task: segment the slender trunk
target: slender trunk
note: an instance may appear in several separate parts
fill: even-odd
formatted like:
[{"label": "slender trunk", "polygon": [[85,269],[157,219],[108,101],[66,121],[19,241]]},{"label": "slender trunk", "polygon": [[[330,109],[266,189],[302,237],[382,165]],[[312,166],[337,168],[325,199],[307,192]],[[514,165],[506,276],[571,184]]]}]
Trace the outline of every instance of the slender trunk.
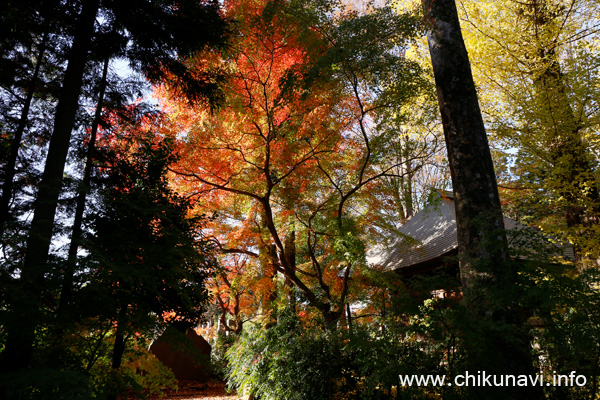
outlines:
[{"label": "slender trunk", "polygon": [[[264,213],[261,225],[268,230],[270,237],[274,240],[275,244],[271,246],[266,246],[272,255],[274,262],[280,262],[284,274],[306,297],[307,301],[321,312],[327,325],[335,325],[340,317],[340,313],[344,311],[342,307],[335,311],[331,311],[331,305],[328,286],[324,282],[321,276],[319,279],[319,284],[325,293],[326,301],[322,301],[297,275],[289,266],[285,256],[285,247],[279,237],[273,218],[271,206],[267,197],[260,200]],[[318,263],[313,253],[310,255],[314,263]],[[261,257],[264,257],[265,250],[261,249]],[[283,256],[277,257],[278,249]],[[341,225],[341,217],[337,222]],[[310,234],[306,240],[310,241]],[[312,247],[309,242],[309,249]],[[266,243],[265,239],[262,244]]]},{"label": "slender trunk", "polygon": [[268,319],[269,323],[271,322],[276,323],[278,320],[278,316],[277,309],[274,305],[278,297],[278,293],[277,286],[275,283],[277,274],[276,267],[278,262],[277,251],[276,245],[272,244],[266,245],[267,258],[265,272],[266,277],[273,283],[273,288],[270,292],[267,298],[268,305],[267,305],[270,318]]},{"label": "slender trunk", "polygon": [[403,190],[404,184],[403,182],[404,176],[398,177],[400,178],[392,177],[389,180],[390,186],[392,190],[392,194],[394,198],[394,201],[398,215],[400,221],[404,221],[407,217],[407,213],[405,212],[404,203]]},{"label": "slender trunk", "polygon": [[125,349],[126,341],[125,336],[122,332],[116,334],[113,349],[112,361],[111,366],[112,369],[117,370],[120,368]]},{"label": "slender trunk", "polygon": [[[127,311],[127,305],[124,305],[119,312],[117,324],[117,329],[115,335],[115,339],[113,347],[113,351],[111,363],[111,368],[114,376],[116,377],[121,366],[122,360],[126,346],[126,338],[123,327],[124,328]],[[113,387],[107,396],[107,400],[116,400],[118,395],[117,391],[118,387]]]},{"label": "slender trunk", "polygon": [[410,218],[414,215],[413,192],[413,180],[414,172],[412,168],[412,164],[411,160],[406,160],[406,183],[404,192],[404,196],[406,212],[406,218]]},{"label": "slender trunk", "polygon": [[39,48],[36,65],[27,90],[27,95],[21,113],[18,126],[14,133],[11,143],[9,157],[5,169],[5,180],[2,187],[2,196],[0,199],[0,237],[3,237],[6,228],[6,224],[9,218],[10,201],[13,195],[13,182],[16,171],[16,164],[21,143],[24,132],[27,125],[28,117],[39,76],[44,54],[46,50],[47,40],[47,34],[44,34],[42,41]]},{"label": "slender trunk", "polygon": [[86,372],[92,371],[91,370],[102,354],[102,349],[104,340],[110,331],[110,328],[103,331],[101,335],[97,338],[96,343],[93,348],[90,354],[89,360],[85,368]]},{"label": "slender trunk", "polygon": [[[508,246],[490,150],[479,106],[468,57],[464,43],[454,0],[422,0],[425,17],[430,26],[428,39],[452,179],[456,211],[460,271],[464,292],[464,302],[471,315],[473,328],[466,332],[462,342],[467,354],[467,367],[498,374],[535,375],[528,336],[525,331],[518,303],[516,264],[510,262]],[[525,387],[487,388],[469,388],[474,398],[533,399],[545,398],[540,387]]]},{"label": "slender trunk", "polygon": [[81,243],[83,215],[85,210],[85,204],[89,188],[94,158],[95,146],[97,132],[101,117],[107,81],[107,77],[109,64],[109,58],[107,57],[104,62],[97,104],[90,134],[87,150],[87,158],[79,191],[77,200],[72,232],[71,242],[69,247],[67,265],[63,280],[58,310],[59,318],[64,312],[65,308],[69,303],[72,296],[73,282],[76,264],[77,252]]},{"label": "slender trunk", "polygon": [[[396,167],[399,177],[391,177],[390,180],[393,190],[394,199],[396,204],[397,211],[401,221],[405,221],[408,217],[405,206],[405,171],[406,167],[405,160],[405,154],[404,143],[400,139],[399,143],[394,145],[396,154],[396,162],[398,162],[398,166]],[[404,137],[404,133],[400,132],[401,137]]]},{"label": "slender trunk", "polygon": [[[269,242],[269,235],[261,232],[262,238],[262,242],[259,248],[259,258],[261,265],[262,275],[266,278],[272,280],[276,277],[275,263],[277,262],[277,247]],[[277,298],[277,294],[276,290],[271,290],[268,294],[264,294],[261,303],[261,312],[265,317],[264,322],[267,326],[277,322],[276,312],[272,304]],[[261,231],[269,232],[267,218],[262,214],[260,223],[261,225]]]},{"label": "slender trunk", "polygon": [[[296,274],[296,250],[295,239],[296,237],[294,229],[286,235],[285,246],[285,255],[287,263],[292,273]],[[287,293],[289,307],[294,313],[296,310],[296,302],[294,290],[295,286],[288,276],[285,276],[285,289]]]},{"label": "slender trunk", "polygon": [[353,334],[352,318],[350,304],[346,302],[347,325],[350,336],[351,335]]},{"label": "slender trunk", "polygon": [[[596,395],[598,390],[597,385],[598,387],[598,375],[593,375],[591,378],[592,382],[592,386],[590,396],[590,400],[593,400],[597,398]],[[597,360],[597,362],[600,361],[600,360]]]},{"label": "slender trunk", "polygon": [[237,335],[241,334],[241,333],[243,329],[243,321],[240,315],[240,295],[236,293],[235,297],[234,310],[233,312],[235,320],[235,326],[234,333]]},{"label": "slender trunk", "polygon": [[63,173],[76,114],[88,52],[93,34],[96,15],[99,5],[99,0],[90,0],[84,2],[70,52],[68,64],[55,114],[54,127],[43,174],[38,191],[33,218],[28,238],[25,259],[18,284],[20,296],[12,300],[11,311],[5,325],[7,339],[0,366],[0,371],[24,369],[31,364],[36,330],[42,319],[41,304],[41,295],[44,290],[44,278],[47,271],[47,262],[53,230],[55,213],[62,184]]}]

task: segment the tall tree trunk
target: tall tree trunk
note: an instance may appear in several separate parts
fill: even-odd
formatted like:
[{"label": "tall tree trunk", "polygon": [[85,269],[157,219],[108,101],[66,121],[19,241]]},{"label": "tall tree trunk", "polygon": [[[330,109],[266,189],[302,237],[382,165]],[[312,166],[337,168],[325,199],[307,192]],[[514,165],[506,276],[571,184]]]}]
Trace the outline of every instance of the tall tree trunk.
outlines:
[{"label": "tall tree trunk", "polygon": [[[115,340],[113,346],[113,351],[111,365],[112,372],[114,377],[118,377],[118,371],[121,367],[122,361],[126,346],[127,337],[125,336],[124,327],[127,314],[127,305],[124,305],[119,312],[117,324],[117,329],[115,333]],[[118,395],[118,387],[112,387],[107,397],[107,400],[116,400]]]},{"label": "tall tree trunk", "polygon": [[43,176],[38,190],[33,218],[28,238],[25,258],[19,282],[19,295],[11,299],[11,313],[5,325],[7,340],[0,365],[0,371],[17,370],[29,366],[32,359],[36,328],[42,319],[41,304],[41,295],[44,290],[44,278],[47,271],[47,262],[53,230],[55,213],[62,184],[63,173],[76,114],[89,48],[94,31],[95,18],[99,7],[99,0],[87,0],[82,2],[82,9],[78,22],[68,60],[68,64],[55,114],[53,133],[50,143]]},{"label": "tall tree trunk", "polygon": [[[285,241],[285,252],[284,256],[291,271],[295,274],[296,272],[296,239],[295,230],[291,230],[287,235]],[[295,287],[293,283],[286,275],[284,279],[285,289],[287,293],[289,307],[295,314],[296,310],[296,306]]]},{"label": "tall tree trunk", "polygon": [[[277,273],[275,268],[278,262],[277,249],[275,245],[270,242],[270,238],[268,234],[268,221],[266,215],[260,215],[260,222],[261,235],[262,239],[259,247],[259,261],[261,265],[261,272],[264,277],[272,281],[275,279]],[[264,294],[261,302],[260,311],[263,315],[264,318],[263,323],[267,326],[277,323],[277,314],[273,303],[277,300],[278,294],[275,286],[268,294]]]},{"label": "tall tree trunk", "polygon": [[[472,317],[472,330],[466,333],[462,344],[467,351],[469,368],[499,374],[535,374],[528,336],[524,330],[515,285],[517,276],[515,264],[510,261],[493,164],[469,62],[460,27],[456,6],[454,0],[421,0],[429,30],[428,39],[438,98],[451,172],[455,201],[460,262],[460,273],[463,286],[465,304]],[[540,387],[524,387],[488,388],[471,388],[474,398],[533,399],[545,398]]]},{"label": "tall tree trunk", "polygon": [[21,113],[18,126],[13,135],[10,148],[10,153],[5,168],[5,180],[2,187],[2,196],[0,199],[0,237],[4,236],[7,222],[9,218],[9,209],[10,201],[13,195],[13,182],[16,171],[16,164],[23,135],[27,124],[29,113],[35,92],[38,79],[47,43],[47,34],[44,34],[39,48],[36,65],[27,90],[27,95]]},{"label": "tall tree trunk", "polygon": [[509,261],[508,248],[492,159],[478,101],[467,53],[462,36],[454,0],[423,0],[423,5],[431,30],[428,36],[429,46],[434,73],[441,116],[450,166],[456,209],[459,251],[461,255],[461,279],[464,287],[472,287],[480,277],[473,267],[473,260],[495,260],[500,264]]},{"label": "tall tree trunk", "polygon": [[348,329],[349,334],[352,335],[353,333],[353,323],[352,319],[351,308],[349,303],[346,303],[346,321]]},{"label": "tall tree trunk", "polygon": [[71,300],[74,276],[77,259],[77,252],[81,243],[83,216],[85,209],[85,204],[89,188],[94,158],[95,147],[97,132],[101,117],[106,87],[109,64],[110,59],[107,57],[104,62],[98,97],[98,99],[87,148],[87,157],[81,184],[79,190],[76,206],[71,239],[68,254],[67,267],[63,279],[63,285],[61,289],[58,312],[59,317],[65,312],[65,308]]}]

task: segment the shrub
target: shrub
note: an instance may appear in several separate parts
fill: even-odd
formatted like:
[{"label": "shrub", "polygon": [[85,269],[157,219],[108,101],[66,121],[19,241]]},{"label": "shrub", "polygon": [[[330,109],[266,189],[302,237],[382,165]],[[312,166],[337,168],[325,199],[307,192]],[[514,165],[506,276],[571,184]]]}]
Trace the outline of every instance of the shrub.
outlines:
[{"label": "shrub", "polygon": [[345,349],[346,345],[344,335],[339,332],[316,328],[303,328],[296,316],[281,316],[279,323],[267,329],[248,329],[227,352],[228,363],[227,376],[230,386],[238,390],[252,394],[257,398],[265,400],[325,400],[341,398],[342,394],[351,393],[356,385],[353,372],[351,355]]},{"label": "shrub", "polygon": [[226,376],[227,372],[227,368],[228,364],[226,355],[227,351],[237,340],[238,336],[233,334],[227,335],[219,333],[212,347],[211,354],[211,364],[213,372],[218,376],[222,378]]},{"label": "shrub", "polygon": [[[121,394],[127,392],[129,397],[145,398],[149,395],[154,396],[163,395],[165,390],[177,390],[177,381],[172,371],[161,363],[147,348],[148,342],[141,337],[126,348],[121,367],[117,370],[111,369],[111,358],[108,354],[97,361],[91,370],[94,386],[93,391],[98,398],[104,398],[110,393]],[[104,340],[111,341],[111,336]]]},{"label": "shrub", "polygon": [[[417,341],[403,330],[397,328],[380,331],[367,326],[356,326],[351,333],[345,329],[330,329],[303,326],[296,317],[287,315],[280,318],[278,324],[266,329],[248,329],[227,352],[226,357],[228,361],[227,376],[230,387],[251,394],[257,399],[268,400],[372,399],[409,398],[429,398],[434,395],[425,388],[411,387],[399,388],[399,374],[445,374],[448,367],[441,362],[445,355],[445,348],[436,342]],[[454,393],[443,393],[448,399]]]}]

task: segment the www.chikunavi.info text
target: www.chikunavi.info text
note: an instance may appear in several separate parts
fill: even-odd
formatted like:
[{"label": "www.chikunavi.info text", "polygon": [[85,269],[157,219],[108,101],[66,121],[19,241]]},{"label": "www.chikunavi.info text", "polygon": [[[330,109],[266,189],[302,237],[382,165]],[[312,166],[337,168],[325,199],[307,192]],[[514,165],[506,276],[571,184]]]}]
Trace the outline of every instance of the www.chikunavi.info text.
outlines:
[{"label": "www.chikunavi.info text", "polygon": [[584,386],[587,382],[586,376],[579,375],[574,370],[567,374],[558,374],[554,373],[550,375],[537,374],[533,375],[503,375],[489,374],[484,371],[477,371],[477,373],[471,373],[467,371],[463,374],[458,374],[452,378],[445,375],[399,375],[399,381],[401,386],[436,386],[497,387],[520,386]]}]

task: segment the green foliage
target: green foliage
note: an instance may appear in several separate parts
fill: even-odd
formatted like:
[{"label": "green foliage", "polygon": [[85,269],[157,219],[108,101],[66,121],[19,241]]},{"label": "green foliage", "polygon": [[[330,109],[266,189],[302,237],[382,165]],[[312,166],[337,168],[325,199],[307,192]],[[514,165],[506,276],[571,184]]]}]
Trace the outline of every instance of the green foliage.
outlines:
[{"label": "green foliage", "polygon": [[248,329],[227,352],[228,366],[227,376],[231,387],[244,392],[254,394],[257,398],[265,400],[296,400],[307,399],[318,400],[333,399],[338,395],[348,393],[356,383],[351,374],[349,354],[343,350],[345,346],[344,337],[339,332],[323,330],[319,328],[303,329],[298,319],[293,316],[281,316],[278,324],[264,330]]},{"label": "green foliage", "polygon": [[227,356],[226,355],[229,348],[235,343],[238,338],[236,335],[232,334],[227,335],[223,333],[219,333],[215,341],[212,345],[211,354],[211,365],[214,373],[215,373],[219,376],[224,378],[227,372],[228,366]]},{"label": "green foliage", "polygon": [[[345,80],[344,75],[351,75],[365,81],[366,87],[376,92],[377,104],[372,108],[387,107],[402,104],[427,85],[423,77],[421,67],[415,62],[403,57],[408,43],[416,37],[422,29],[420,17],[413,13],[396,13],[389,6],[369,7],[369,12],[359,13],[350,9],[340,1],[322,0],[290,2],[290,13],[308,21],[320,31],[327,30],[328,49],[326,53],[321,55],[311,69],[305,72],[309,83],[316,79],[336,79]],[[338,13],[337,17],[332,17],[332,13]]]},{"label": "green foliage", "polygon": [[[188,219],[186,214],[190,206],[189,202],[173,193],[168,186],[166,178],[167,167],[174,161],[172,144],[167,140],[154,142],[151,135],[125,146],[115,157],[114,166],[107,178],[110,183],[104,194],[104,208],[96,217],[94,222],[95,236],[88,241],[91,252],[93,281],[88,291],[99,290],[105,294],[106,307],[111,303],[116,311],[124,306],[129,308],[127,317],[134,325],[142,323],[143,316],[161,315],[165,312],[174,312],[182,319],[192,324],[199,321],[206,295],[203,282],[213,262],[207,243],[194,237],[201,220]],[[147,323],[153,324],[153,316]],[[120,226],[116,232],[114,226]]]},{"label": "green foliage", "polygon": [[[138,137],[120,142],[113,142],[104,156],[111,167],[104,177],[106,188],[103,193],[103,207],[93,220],[94,236],[87,241],[90,254],[87,261],[89,281],[77,294],[77,298],[85,297],[94,299],[89,310],[82,310],[88,315],[116,322],[116,331],[111,329],[110,335],[100,336],[96,343],[100,348],[105,338],[115,339],[111,354],[103,353],[93,365],[98,389],[113,396],[127,390],[136,393],[158,393],[163,386],[174,386],[173,376],[140,348],[145,347],[139,339],[170,319],[177,318],[179,323],[191,326],[200,320],[206,300],[204,281],[213,262],[209,246],[194,234],[202,219],[188,219],[189,201],[178,196],[169,188],[166,177],[167,169],[175,159],[171,141],[156,138],[148,132],[142,132]],[[125,353],[123,366],[119,369],[121,354],[117,343],[124,341],[133,353]]]},{"label": "green foliage", "polygon": [[[259,399],[313,400],[328,399],[388,399],[396,395],[400,398],[429,398],[434,395],[435,388],[399,387],[399,375],[447,373],[448,367],[443,360],[448,347],[446,341],[416,340],[417,335],[432,330],[439,320],[424,309],[421,314],[420,324],[428,320],[426,327],[415,322],[412,330],[390,324],[386,329],[377,329],[372,326],[357,326],[352,333],[344,329],[324,329],[320,327],[303,326],[300,320],[288,313],[281,316],[277,324],[267,329],[247,330],[227,353],[228,364],[227,375],[230,387],[246,393],[251,393]],[[452,393],[442,388],[448,399]]]},{"label": "green foliage", "polygon": [[17,371],[0,376],[0,384],[3,390],[2,394],[3,398],[19,400],[84,400],[98,398],[91,393],[91,380],[89,375],[85,371],[72,369],[61,369],[50,367],[40,367]]},{"label": "green foliage", "polygon": [[[93,393],[100,398],[104,398],[107,394],[112,393],[118,394],[126,392],[130,397],[145,398],[149,396],[159,396],[164,394],[165,390],[177,390],[177,381],[171,370],[165,366],[152,354],[147,350],[148,340],[141,338],[136,340],[134,346],[129,345],[123,357],[123,364],[119,370],[111,369],[111,361],[109,357],[102,357],[93,367],[90,371],[93,384]],[[111,343],[113,338],[109,337],[104,340]]]},{"label": "green foliage", "polygon": [[[353,329],[314,326],[282,309],[277,323],[267,328],[255,327],[246,331],[227,352],[227,378],[231,387],[254,395],[258,399],[386,399],[393,398],[426,399],[435,398],[454,399],[475,398],[483,393],[471,387],[399,386],[399,375],[445,375],[448,380],[467,371],[485,371],[489,374],[507,373],[495,355],[499,347],[520,343],[527,349],[529,342],[534,343],[539,368],[548,383],[553,371],[563,375],[574,371],[587,376],[587,387],[543,387],[548,398],[590,398],[595,389],[593,384],[599,368],[600,316],[595,309],[598,302],[598,275],[595,270],[576,275],[569,265],[562,265],[550,257],[552,245],[531,230],[524,230],[510,239],[512,243],[520,242],[525,249],[518,254],[526,260],[518,263],[519,272],[510,290],[503,290],[504,284],[489,292],[486,301],[494,304],[514,304],[515,295],[528,321],[524,329],[519,329],[502,315],[491,313],[488,318],[475,317],[463,304],[452,298],[431,298],[431,292],[438,289],[456,290],[456,278],[439,273],[413,278],[406,286],[398,283],[398,278],[370,274],[371,282],[392,293],[391,302],[370,321],[363,323],[357,317],[353,321]],[[365,296],[362,300],[382,308],[379,296]],[[492,389],[484,393],[489,399],[508,395]],[[521,370],[515,365],[516,375]]]},{"label": "green foliage", "polygon": [[356,225],[356,222],[350,218],[341,217],[341,227],[339,224],[339,220],[332,221],[332,228],[336,233],[333,247],[337,258],[344,261],[349,265],[355,266],[360,265],[366,265],[365,252],[365,247],[363,242],[360,237],[360,232]]},{"label": "green foliage", "polygon": [[462,2],[461,13],[467,22],[463,26],[476,80],[479,85],[483,111],[494,147],[505,152],[496,164],[503,164],[502,185],[514,188],[505,193],[508,205],[519,219],[527,219],[545,230],[574,244],[580,256],[595,260],[599,255],[598,226],[600,205],[597,148],[599,119],[596,111],[600,92],[597,83],[599,78],[598,33],[588,29],[597,19],[597,2],[581,0],[568,2],[561,0],[547,0],[531,2],[499,1],[482,0],[476,3]]},{"label": "green foliage", "polygon": [[[600,367],[600,330],[600,316],[596,308],[600,299],[598,270],[591,269],[580,273],[569,263],[560,263],[554,255],[561,253],[554,246],[531,229],[525,229],[510,238],[512,243],[520,242],[525,247],[519,252],[518,273],[516,280],[510,285],[503,283],[485,292],[485,302],[490,304],[488,318],[477,318],[461,303],[446,299],[427,299],[420,304],[417,311],[406,301],[390,313],[389,320],[400,318],[405,324],[403,330],[407,335],[417,338],[419,346],[433,359],[437,358],[437,370],[435,361],[431,370],[452,377],[465,371],[479,370],[491,374],[508,373],[496,368],[501,364],[493,356],[499,348],[515,343],[521,343],[535,354],[535,371],[544,374],[544,382],[551,382],[553,374],[568,374],[573,371],[586,376],[588,382],[584,387],[546,386],[543,391],[550,399],[573,399],[594,398],[598,384],[597,378]],[[494,314],[495,309],[502,310],[501,304],[514,304],[515,297],[525,321],[524,329],[519,329],[501,314]],[[471,393],[472,388],[434,388],[435,393],[446,398],[465,398],[469,396],[481,396],[481,392]],[[428,283],[426,278],[413,287],[417,293],[429,293],[428,288],[443,287],[432,278]],[[486,398],[494,398],[498,394],[491,389]],[[512,373],[517,373],[519,366],[514,364]]]},{"label": "green foliage", "polygon": [[[557,260],[549,247],[525,231],[511,241],[520,249],[518,271],[481,291],[481,305],[491,318],[473,318],[466,306],[450,299],[431,298],[432,290],[457,287],[454,278],[435,274],[412,279],[409,291],[394,278],[366,274],[384,294],[372,298],[357,284],[350,293],[376,310],[375,317],[365,324],[354,318],[352,329],[308,325],[284,308],[289,305],[281,297],[277,324],[248,330],[240,337],[220,335],[213,349],[213,363],[226,374],[231,386],[262,399],[312,399],[465,398],[471,394],[457,387],[399,387],[398,375],[444,374],[450,377],[473,368],[494,367],[490,348],[517,341],[532,341],[544,374],[577,372],[589,378],[584,388],[543,387],[550,399],[595,398],[600,374],[600,277],[597,269],[578,270]],[[3,397],[18,399],[90,399],[125,393],[140,396],[161,394],[163,389],[177,387],[173,374],[145,350],[149,333],[171,312],[190,324],[198,322],[206,299],[203,282],[213,263],[210,246],[198,237],[203,220],[187,218],[192,204],[172,190],[167,179],[169,165],[176,160],[174,143],[146,131],[140,138],[123,134],[108,139],[99,172],[104,189],[93,196],[99,211],[89,220],[92,227],[78,271],[76,292],[64,326],[51,329],[63,265],[56,254],[44,275],[42,316],[38,320],[33,367],[0,376]],[[486,99],[490,126],[503,145],[518,149],[518,153],[506,156],[506,181],[529,189],[511,196],[510,211],[577,245],[580,254],[597,256],[599,231],[597,136],[598,71],[597,34],[586,35],[568,16],[595,11],[589,1],[573,1],[573,13],[556,0],[527,4],[485,1],[463,5],[473,18],[488,2],[517,8],[516,25],[504,14],[489,26],[503,29],[479,32],[515,53],[508,56],[501,51],[482,66],[502,89],[494,99]],[[279,32],[285,24],[306,48],[304,63],[294,66],[280,83],[282,104],[310,94],[310,86],[340,82],[334,90],[370,97],[369,109],[361,110],[373,132],[362,131],[369,147],[361,157],[371,158],[354,181],[338,158],[325,156],[318,162],[329,174],[307,198],[312,201],[326,192],[320,185],[330,179],[335,191],[312,226],[326,238],[327,246],[314,246],[315,259],[353,266],[353,273],[365,267],[364,237],[357,214],[374,205],[347,200],[363,188],[381,190],[364,184],[382,168],[412,159],[416,164],[388,171],[389,185],[404,219],[412,214],[412,175],[422,168],[413,157],[439,147],[403,134],[407,101],[417,95],[427,96],[428,80],[421,67],[404,56],[407,44],[422,28],[416,15],[395,13],[384,7],[365,14],[347,9],[339,1],[270,1],[263,13],[263,28]],[[3,6],[0,46],[5,51],[0,67],[0,82],[4,90],[0,120],[0,160],[6,164],[10,140],[21,117],[30,126],[22,144],[8,234],[2,237],[4,261],[0,273],[0,317],[20,300],[15,289],[24,252],[23,217],[31,210],[30,198],[39,180],[40,150],[48,139],[46,119],[51,121],[76,10],[54,2]],[[212,105],[220,101],[222,75],[189,70],[185,57],[201,47],[222,47],[228,29],[215,2],[185,1],[173,2],[105,2],[91,54],[97,59],[122,53],[153,82],[165,83],[194,103],[205,96]],[[496,314],[508,304],[518,306],[528,320],[526,333]],[[18,113],[33,81],[33,67],[45,59],[35,90],[36,102],[29,116]],[[111,368],[117,325],[128,343],[120,370]],[[542,3],[555,8],[544,23],[523,10]],[[299,194],[291,183],[278,203],[287,207]],[[297,141],[293,124],[277,126],[290,142]],[[424,131],[434,118],[427,113],[418,123]],[[4,350],[6,318],[0,331],[0,351]],[[298,249],[298,260],[307,261],[307,249]],[[327,295],[322,304],[333,305],[339,298]],[[277,182],[282,172],[273,168],[271,178]],[[301,27],[285,21],[308,21]],[[322,283],[317,296],[330,289]],[[482,360],[481,366],[466,362],[470,359]],[[307,299],[298,294],[298,308]],[[142,119],[132,122],[135,127],[144,126]],[[345,198],[333,208],[335,196]],[[84,97],[91,98],[90,89],[85,87]],[[520,64],[524,71],[511,70]]]},{"label": "green foliage", "polygon": [[[9,399],[80,399],[113,397],[126,392],[140,396],[160,394],[163,388],[175,388],[175,380],[171,372],[145,350],[153,331],[167,318],[167,312],[189,325],[199,321],[206,299],[204,280],[213,261],[209,247],[194,234],[203,218],[191,219],[186,216],[190,203],[171,192],[166,179],[167,168],[174,159],[172,144],[147,134],[110,142],[109,150],[102,153],[104,165],[102,207],[92,219],[94,235],[87,238],[86,247],[89,252],[82,260],[73,299],[61,320],[38,328],[34,367],[3,376],[1,384]],[[120,369],[114,368],[116,358],[120,358],[115,345],[118,338],[123,338],[126,344]],[[56,285],[54,276],[49,276],[47,286]]]},{"label": "green foliage", "polygon": [[548,387],[548,396],[553,399],[566,398],[578,399],[591,398],[597,394],[600,370],[600,314],[597,306],[600,301],[600,274],[596,269],[590,269],[577,274],[572,268],[550,269],[537,265],[526,274],[531,283],[530,295],[527,299],[527,304],[535,309],[536,320],[543,326],[534,332],[540,358],[540,369],[549,376],[553,374],[569,374],[572,370],[587,377],[587,384],[583,387]]},{"label": "green foliage", "polygon": [[[442,375],[447,373],[447,366],[443,363],[445,347],[437,343],[415,340],[414,332],[410,332],[399,326],[388,326],[378,331],[366,326],[359,326],[352,334],[346,351],[353,354],[353,373],[358,379],[358,399],[388,399],[392,398],[413,399],[431,398],[437,388],[429,388],[414,386],[399,386],[399,375],[438,374]],[[445,398],[451,398],[447,392]]]}]

